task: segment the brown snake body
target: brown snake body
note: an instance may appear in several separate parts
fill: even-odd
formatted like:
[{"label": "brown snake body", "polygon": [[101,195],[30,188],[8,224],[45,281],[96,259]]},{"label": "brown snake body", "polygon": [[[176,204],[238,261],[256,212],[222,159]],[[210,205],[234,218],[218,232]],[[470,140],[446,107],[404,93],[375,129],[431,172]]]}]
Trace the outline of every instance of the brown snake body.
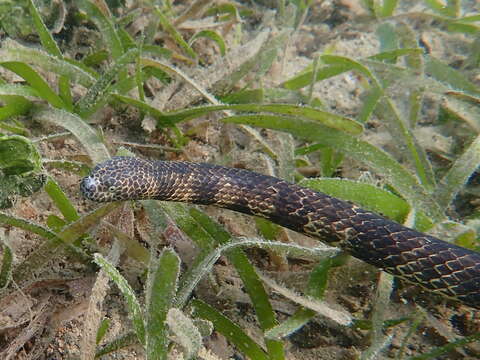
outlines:
[{"label": "brown snake body", "polygon": [[353,256],[378,268],[429,290],[457,300],[466,305],[480,309],[480,254],[473,251],[443,241],[435,237],[408,228],[374,213],[362,209],[348,202],[272,177],[241,169],[229,168],[216,165],[182,162],[153,161],[127,157],[115,157],[95,167],[90,175],[81,181],[81,192],[87,198],[99,202],[122,200],[154,199],[212,205],[266,218],[273,222],[298,232],[303,233],[329,243],[335,243]]}]

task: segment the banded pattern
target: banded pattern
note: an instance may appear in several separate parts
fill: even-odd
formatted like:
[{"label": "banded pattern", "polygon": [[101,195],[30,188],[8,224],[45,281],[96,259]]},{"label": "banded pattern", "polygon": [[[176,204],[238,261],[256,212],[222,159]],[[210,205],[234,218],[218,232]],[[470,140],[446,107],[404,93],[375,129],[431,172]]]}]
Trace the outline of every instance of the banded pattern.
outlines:
[{"label": "banded pattern", "polygon": [[335,243],[353,256],[387,272],[419,285],[430,291],[455,299],[469,306],[480,309],[480,254],[406,227],[374,213],[362,209],[347,202],[272,177],[245,170],[200,163],[153,161],[127,157],[115,157],[95,167],[90,175],[82,180],[80,187],[83,195],[89,199],[101,202],[121,200],[155,199],[217,206],[248,214],[264,217],[280,225],[330,243]]}]

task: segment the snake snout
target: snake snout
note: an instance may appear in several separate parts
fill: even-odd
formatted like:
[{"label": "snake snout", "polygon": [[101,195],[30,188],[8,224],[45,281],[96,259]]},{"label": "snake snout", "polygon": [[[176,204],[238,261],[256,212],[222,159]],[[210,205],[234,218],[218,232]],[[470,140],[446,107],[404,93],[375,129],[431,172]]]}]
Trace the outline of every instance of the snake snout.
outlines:
[{"label": "snake snout", "polygon": [[99,184],[99,180],[92,176],[88,176],[84,178],[83,178],[81,182],[80,183],[80,191],[82,195],[86,198],[90,200],[96,201],[100,201],[99,200],[101,193],[98,191],[100,183]]}]

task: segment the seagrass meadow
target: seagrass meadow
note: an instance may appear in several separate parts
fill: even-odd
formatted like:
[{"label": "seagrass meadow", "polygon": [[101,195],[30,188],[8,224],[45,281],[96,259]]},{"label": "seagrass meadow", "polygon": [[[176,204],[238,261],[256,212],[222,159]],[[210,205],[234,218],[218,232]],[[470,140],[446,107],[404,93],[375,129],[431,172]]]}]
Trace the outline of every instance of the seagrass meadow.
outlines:
[{"label": "seagrass meadow", "polygon": [[478,168],[480,161],[480,4],[473,0],[393,0],[164,1],[146,0],[0,1],[0,359],[346,359],[479,359],[480,319],[476,309],[394,277],[348,255],[340,249],[262,219],[211,206],[149,200],[97,203],[81,197],[79,183],[96,165],[117,155],[156,160],[200,162],[250,170],[278,178],[349,202],[411,228],[473,251],[479,251],[480,210]]}]

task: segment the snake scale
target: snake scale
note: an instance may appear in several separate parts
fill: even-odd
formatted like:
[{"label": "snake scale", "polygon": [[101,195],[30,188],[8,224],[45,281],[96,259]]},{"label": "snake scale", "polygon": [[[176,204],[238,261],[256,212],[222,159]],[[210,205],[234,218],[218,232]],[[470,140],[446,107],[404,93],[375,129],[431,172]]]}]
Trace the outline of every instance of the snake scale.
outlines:
[{"label": "snake scale", "polygon": [[353,256],[389,273],[421,286],[428,290],[457,300],[466,305],[480,309],[480,254],[406,227],[345,201],[275,178],[246,170],[202,163],[154,161],[130,157],[115,157],[96,166],[90,175],[82,180],[80,187],[85,198],[100,202],[126,200],[155,199],[217,206],[248,214],[264,217],[279,225],[339,246]]}]

